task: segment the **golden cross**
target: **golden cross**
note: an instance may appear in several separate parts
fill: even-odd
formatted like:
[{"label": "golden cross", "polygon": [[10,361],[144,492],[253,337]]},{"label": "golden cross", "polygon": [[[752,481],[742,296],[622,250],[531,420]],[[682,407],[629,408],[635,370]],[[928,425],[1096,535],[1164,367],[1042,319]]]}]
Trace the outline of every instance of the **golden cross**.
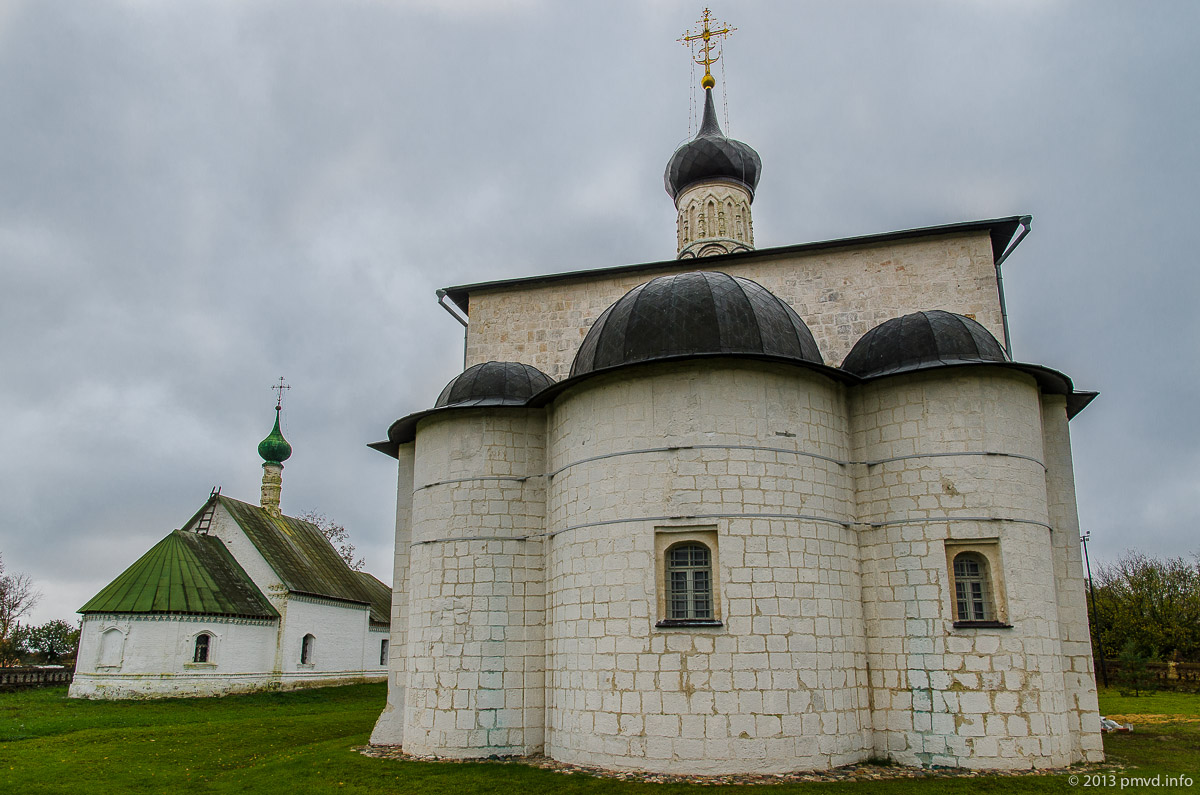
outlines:
[{"label": "golden cross", "polygon": [[692,47],[695,42],[702,41],[700,48],[700,57],[694,59],[696,63],[705,66],[705,74],[701,81],[701,86],[706,89],[714,87],[716,82],[711,73],[710,66],[720,58],[720,54],[713,56],[714,37],[725,37],[737,29],[726,24],[718,30],[710,29],[711,16],[710,11],[706,6],[703,13],[703,18],[695,23],[702,26],[702,30],[698,33],[693,33],[686,31],[678,41],[686,46]]}]

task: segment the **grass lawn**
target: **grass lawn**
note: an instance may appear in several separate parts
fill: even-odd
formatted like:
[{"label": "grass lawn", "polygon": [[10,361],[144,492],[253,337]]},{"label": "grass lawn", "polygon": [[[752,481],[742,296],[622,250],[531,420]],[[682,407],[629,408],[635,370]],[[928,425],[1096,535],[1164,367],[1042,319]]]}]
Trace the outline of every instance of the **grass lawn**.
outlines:
[{"label": "grass lawn", "polygon": [[[518,764],[407,762],[363,757],[351,748],[365,743],[386,696],[382,684],[222,698],[113,702],[68,700],[65,687],[0,694],[0,794],[17,793],[276,793],[294,795],[317,793],[421,793],[425,795],[488,793],[666,793],[763,790],[781,795],[794,792],[921,793],[1058,793],[1089,788],[1069,785],[1066,775],[817,783],[784,783],[759,787],[645,783],[558,773]],[[1162,693],[1127,699],[1106,691],[1100,700],[1105,714],[1130,716],[1136,731],[1130,735],[1111,735],[1104,740],[1111,758],[1124,766],[1112,785],[1101,782],[1091,790],[1121,791],[1120,776],[1189,775],[1197,782],[1191,788],[1125,787],[1124,791],[1200,793],[1200,696]]]}]

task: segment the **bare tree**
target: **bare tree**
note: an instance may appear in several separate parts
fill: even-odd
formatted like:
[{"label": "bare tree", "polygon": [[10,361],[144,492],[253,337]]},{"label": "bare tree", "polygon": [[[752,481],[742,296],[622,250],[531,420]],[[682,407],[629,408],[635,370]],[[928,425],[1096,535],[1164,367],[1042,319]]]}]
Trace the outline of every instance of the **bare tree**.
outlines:
[{"label": "bare tree", "polygon": [[355,547],[349,540],[349,534],[345,527],[336,523],[324,514],[315,510],[309,510],[298,517],[316,526],[326,537],[334,548],[351,569],[361,571],[365,564],[365,558],[355,558]]},{"label": "bare tree", "polygon": [[42,596],[35,588],[31,578],[25,573],[5,574],[2,554],[0,554],[0,665],[10,664],[14,652],[12,635],[17,627],[18,620],[34,608]]}]

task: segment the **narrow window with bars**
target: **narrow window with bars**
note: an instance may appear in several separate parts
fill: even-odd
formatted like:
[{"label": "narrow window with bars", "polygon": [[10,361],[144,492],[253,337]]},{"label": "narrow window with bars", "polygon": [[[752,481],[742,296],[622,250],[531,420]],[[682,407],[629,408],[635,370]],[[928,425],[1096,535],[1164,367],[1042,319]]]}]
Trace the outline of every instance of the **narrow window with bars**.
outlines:
[{"label": "narrow window with bars", "polygon": [[701,543],[687,542],[668,548],[666,563],[667,605],[668,618],[675,620],[710,620],[714,619],[711,554],[710,549]]},{"label": "narrow window with bars", "polygon": [[194,646],[193,663],[209,663],[210,651],[211,636],[206,633],[202,633],[196,636]]},{"label": "narrow window with bars", "polygon": [[958,621],[991,621],[995,618],[991,600],[991,591],[987,563],[981,555],[971,552],[964,552],[955,556],[953,564],[956,611]]}]

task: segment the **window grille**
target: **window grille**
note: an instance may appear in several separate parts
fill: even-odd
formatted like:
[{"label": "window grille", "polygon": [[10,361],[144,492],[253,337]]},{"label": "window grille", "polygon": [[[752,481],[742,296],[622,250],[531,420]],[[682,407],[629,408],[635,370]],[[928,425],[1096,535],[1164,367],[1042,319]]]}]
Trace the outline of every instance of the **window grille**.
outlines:
[{"label": "window grille", "polygon": [[991,601],[990,585],[986,561],[977,553],[961,553],[954,558],[953,564],[957,620],[962,621],[989,621],[994,619]]},{"label": "window grille", "polygon": [[205,663],[209,662],[211,636],[205,633],[196,637],[194,646],[193,663]]},{"label": "window grille", "polygon": [[711,554],[709,548],[700,543],[684,543],[670,548],[667,553],[666,572],[668,618],[679,620],[713,620],[713,604]]}]

